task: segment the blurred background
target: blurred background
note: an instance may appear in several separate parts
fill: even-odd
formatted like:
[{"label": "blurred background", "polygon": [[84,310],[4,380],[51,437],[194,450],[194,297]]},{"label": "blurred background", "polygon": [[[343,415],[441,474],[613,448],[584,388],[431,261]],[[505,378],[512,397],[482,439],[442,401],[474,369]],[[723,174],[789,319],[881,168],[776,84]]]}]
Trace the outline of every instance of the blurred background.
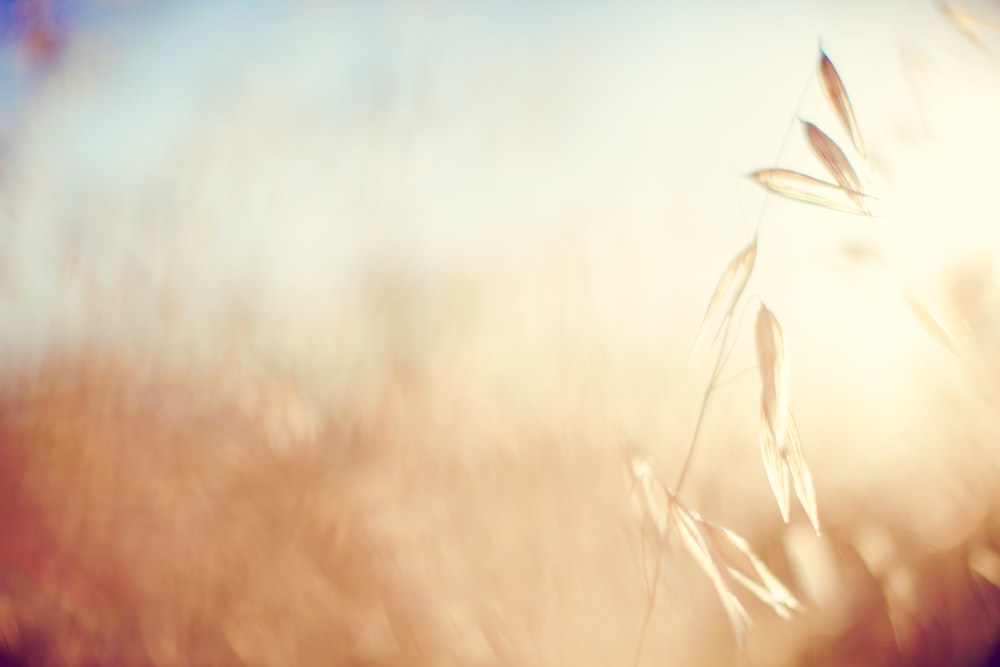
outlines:
[{"label": "blurred background", "polygon": [[[995,639],[996,498],[1000,322],[997,294],[995,157],[1000,149],[997,8],[989,2],[700,2],[147,0],[130,2],[3,0],[0,6],[0,369],[10,381],[0,419],[13,454],[5,494],[33,499],[63,565],[106,596],[80,632],[112,636],[153,664],[297,664],[621,664],[631,658],[646,602],[642,567],[621,516],[620,446],[627,441],[651,449],[671,484],[687,453],[714,356],[689,357],[706,304],[727,262],[757,236],[760,250],[720,389],[714,396],[683,497],[696,510],[745,534],[810,608],[804,619],[784,625],[758,604],[749,660],[767,664],[977,664]],[[793,408],[814,474],[825,537],[803,535],[804,515],[783,526],[763,473],[757,441],[758,387],[749,321],[761,299],[776,314],[788,339]],[[747,174],[775,166],[829,179],[804,139],[799,119],[816,123],[847,151],[851,144],[818,83],[821,45],[842,74],[867,145],[867,161],[849,151],[876,203],[874,217],[851,215],[766,193]],[[641,663],[722,664],[737,660],[718,598],[678,547]],[[84,656],[51,658],[55,665],[131,659],[95,640]],[[71,630],[24,612],[17,621],[58,644]],[[17,568],[29,568],[15,540],[0,541]],[[90,357],[124,359],[127,373]],[[85,451],[88,475],[74,475]]]}]

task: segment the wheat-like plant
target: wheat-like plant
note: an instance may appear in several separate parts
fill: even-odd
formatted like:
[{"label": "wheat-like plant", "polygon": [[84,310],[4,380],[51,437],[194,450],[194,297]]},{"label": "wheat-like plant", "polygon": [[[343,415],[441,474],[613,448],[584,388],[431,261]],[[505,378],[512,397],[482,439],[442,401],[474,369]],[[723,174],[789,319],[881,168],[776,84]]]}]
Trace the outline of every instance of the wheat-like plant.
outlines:
[{"label": "wheat-like plant", "polygon": [[[731,624],[738,646],[742,646],[753,623],[736,593],[738,583],[787,619],[802,606],[786,586],[775,577],[742,536],[704,519],[680,500],[678,494],[689,468],[705,408],[728,355],[728,341],[736,311],[756,266],[759,233],[755,233],[752,241],[731,260],[722,273],[709,300],[691,356],[695,359],[710,336],[710,346],[718,346],[716,362],[689,451],[678,480],[672,491],[655,472],[653,459],[632,446],[625,451],[626,482],[632,504],[643,524],[644,533],[653,533],[657,563],[635,659],[637,664],[655,598],[661,555],[674,527],[683,546],[711,582]],[[784,523],[790,522],[790,495],[793,490],[817,536],[821,531],[816,493],[797,424],[790,408],[790,375],[785,336],[777,315],[761,300],[754,327],[756,358],[761,381],[759,442],[766,475]],[[773,194],[840,212],[872,217],[871,205],[878,201],[867,189],[847,152],[815,123],[801,118],[806,143],[833,181],[778,166],[753,172],[750,177]],[[833,61],[821,48],[817,75],[830,107],[849,138],[855,158],[866,163],[866,148],[847,88]],[[907,302],[921,324],[952,350],[958,350],[954,334],[925,305],[908,295]],[[739,567],[722,556],[724,547],[735,547],[743,560]],[[952,20],[965,15],[951,11]]]},{"label": "wheat-like plant", "polygon": [[[641,521],[644,535],[652,533],[657,561],[635,657],[638,665],[655,598],[662,554],[674,528],[685,550],[709,579],[727,615],[738,646],[743,647],[753,622],[738,596],[739,585],[767,604],[781,618],[788,619],[803,606],[754,552],[746,540],[730,530],[706,520],[678,498],[698,442],[704,411],[727,360],[735,314],[755,270],[760,233],[756,230],[750,243],[726,265],[711,295],[691,355],[692,361],[707,347],[716,347],[717,355],[689,449],[676,484],[671,489],[661,479],[650,456],[631,446],[625,453],[626,482],[632,506]],[[866,145],[846,85],[831,57],[821,48],[816,75],[830,109],[851,142],[847,151],[813,121],[799,118],[806,143],[830,179],[778,166],[753,171],[749,177],[772,194],[826,209],[870,218],[876,225],[883,216],[872,213],[879,200],[869,189],[857,166],[870,174]],[[792,489],[817,536],[821,530],[817,497],[800,433],[790,406],[790,369],[785,335],[777,315],[761,300],[754,327],[756,360],[761,382],[759,442],[766,475],[783,521],[789,523]],[[973,315],[958,316],[933,307],[904,287],[899,293],[919,325],[981,379],[996,374],[993,351],[977,332]],[[914,606],[907,577],[913,573],[904,566],[889,569],[881,581],[898,645],[906,621],[899,615]],[[982,33],[1000,33],[1000,25],[954,3],[940,5],[945,17],[981,50],[991,51]],[[1000,586],[1000,557],[989,545],[979,543],[968,556],[968,569],[978,577]],[[981,303],[984,278],[977,273],[966,299]],[[724,556],[725,549],[735,547],[742,560],[738,565]]]}]

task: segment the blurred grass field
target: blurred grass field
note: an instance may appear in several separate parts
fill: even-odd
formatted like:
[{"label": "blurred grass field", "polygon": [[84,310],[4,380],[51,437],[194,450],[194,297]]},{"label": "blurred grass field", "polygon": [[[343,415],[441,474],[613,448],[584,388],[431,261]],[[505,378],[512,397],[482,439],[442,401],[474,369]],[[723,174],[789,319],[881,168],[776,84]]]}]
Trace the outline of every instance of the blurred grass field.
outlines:
[{"label": "blurred grass field", "polygon": [[[0,578],[0,634],[12,665],[631,665],[797,664],[986,665],[998,636],[998,337],[994,157],[1000,147],[997,9],[988,3],[622,3],[254,2],[54,3],[54,49],[35,54],[25,23],[9,24],[0,54]],[[740,533],[805,607],[788,622],[744,595],[754,627],[741,653],[711,584],[677,539],[655,554],[630,513],[620,451],[631,444],[652,453],[661,479],[673,486],[687,456],[715,353],[689,360],[702,316],[722,269],[756,232],[759,245],[753,276],[734,314],[733,349],[710,399],[681,495],[687,507]],[[849,147],[816,76],[820,42],[842,73],[868,147],[863,180],[877,202],[875,217],[854,216],[767,194],[747,174],[774,166],[825,177],[798,125],[803,118]],[[823,536],[815,536],[799,506],[783,524],[761,462],[752,317],[760,300],[777,315],[787,343],[791,405],[813,477]],[[635,659],[651,584],[659,592]]]}]

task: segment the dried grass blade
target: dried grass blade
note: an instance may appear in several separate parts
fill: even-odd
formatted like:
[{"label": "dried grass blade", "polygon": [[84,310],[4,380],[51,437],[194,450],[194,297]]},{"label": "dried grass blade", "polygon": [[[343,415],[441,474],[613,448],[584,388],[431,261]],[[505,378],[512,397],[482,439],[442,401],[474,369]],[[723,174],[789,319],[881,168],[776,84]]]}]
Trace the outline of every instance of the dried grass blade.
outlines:
[{"label": "dried grass blade", "polygon": [[833,63],[821,48],[821,56],[819,68],[822,85],[825,93],[838,118],[850,136],[855,147],[862,158],[866,158],[866,152],[854,111],[842,79]]},{"label": "dried grass blade", "polygon": [[961,356],[958,341],[945,324],[937,317],[922,303],[910,294],[906,292],[905,297],[908,306],[922,327],[957,356]]},{"label": "dried grass blade", "polygon": [[968,563],[970,570],[992,584],[994,586],[1000,588],[1000,556],[992,549],[981,546],[974,549],[968,558]]},{"label": "dried grass blade", "polygon": [[731,578],[749,591],[760,600],[772,608],[777,615],[784,620],[788,620],[792,618],[791,611],[783,605],[777,602],[766,588],[746,575],[730,566],[728,572]]},{"label": "dried grass blade", "polygon": [[683,542],[689,553],[713,584],[732,626],[738,645],[743,648],[746,633],[752,626],[752,622],[742,604],[733,592],[727,567],[713,546],[705,527],[705,522],[695,513],[685,508],[675,497],[671,497],[670,510],[671,520],[676,526]]},{"label": "dried grass blade", "polygon": [[756,319],[755,328],[755,340],[758,364],[762,385],[762,404],[773,434],[774,440],[779,448],[783,447],[786,417],[788,410],[788,376],[784,338],[780,325],[771,311],[762,303]]},{"label": "dried grass blade", "polygon": [[736,304],[743,293],[752,273],[757,253],[757,242],[756,237],[751,243],[732,259],[723,272],[715,288],[701,323],[691,355],[692,361],[697,354],[708,326],[722,314],[722,319],[719,323],[713,336],[713,344],[717,339],[726,321],[731,317]]},{"label": "dried grass blade", "polygon": [[805,512],[817,536],[821,534],[815,491],[811,472],[805,460],[797,424],[790,412],[787,416],[785,458],[785,462],[790,473],[795,493]]},{"label": "dried grass blade", "polygon": [[788,523],[790,510],[790,490],[788,469],[783,458],[782,453],[775,439],[773,429],[762,401],[761,408],[761,421],[759,437],[761,452],[769,484],[778,504],[783,522]]},{"label": "dried grass blade", "polygon": [[867,206],[859,207],[857,201],[865,202],[874,199],[863,193],[845,189],[835,184],[812,177],[793,170],[778,168],[758,170],[751,174],[751,178],[770,191],[790,199],[823,207],[832,210],[866,216],[871,216]]},{"label": "dried grass blade", "polygon": [[869,212],[862,197],[857,195],[850,195],[851,192],[864,192],[858,176],[842,149],[826,134],[811,122],[802,120],[808,143],[814,152],[834,178],[836,182],[851,198],[857,204],[858,208],[868,214]]},{"label": "dried grass blade", "polygon": [[735,548],[739,555],[741,568],[731,564],[727,566],[730,576],[746,588],[762,601],[772,607],[776,614],[785,619],[790,618],[792,612],[801,610],[801,605],[797,599],[769,569],[766,565],[754,552],[745,538],[731,530],[717,524],[706,522],[716,544],[724,540],[730,546]]},{"label": "dried grass blade", "polygon": [[990,50],[980,36],[979,30],[985,30],[996,33],[1000,33],[1000,25],[988,20],[952,3],[942,2],[941,7],[949,21],[973,43],[979,48],[985,51]]}]

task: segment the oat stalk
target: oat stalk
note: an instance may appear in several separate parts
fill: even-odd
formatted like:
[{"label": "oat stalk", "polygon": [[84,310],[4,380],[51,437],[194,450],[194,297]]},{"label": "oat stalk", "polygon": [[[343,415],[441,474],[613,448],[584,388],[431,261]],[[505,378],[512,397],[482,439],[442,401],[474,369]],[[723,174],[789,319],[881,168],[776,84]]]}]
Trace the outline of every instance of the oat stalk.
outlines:
[{"label": "oat stalk", "polygon": [[[679,493],[689,471],[702,429],[710,400],[715,391],[720,385],[719,379],[736,341],[728,347],[724,344],[720,346],[709,381],[703,393],[698,414],[686,455],[676,482],[673,488]],[[729,340],[733,322],[733,318],[727,317],[723,326],[722,339],[724,343]]]}]

